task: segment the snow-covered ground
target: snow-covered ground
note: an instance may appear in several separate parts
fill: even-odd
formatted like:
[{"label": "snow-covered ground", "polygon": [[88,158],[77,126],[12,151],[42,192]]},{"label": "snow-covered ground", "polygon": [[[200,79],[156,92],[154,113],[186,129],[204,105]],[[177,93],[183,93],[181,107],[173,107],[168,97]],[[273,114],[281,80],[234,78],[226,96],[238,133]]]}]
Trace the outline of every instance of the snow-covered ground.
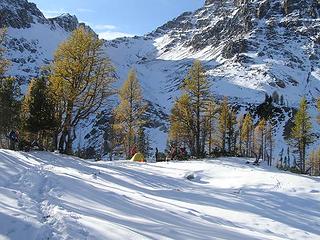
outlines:
[{"label": "snow-covered ground", "polygon": [[254,166],[245,164],[246,159],[226,158],[202,161],[140,164],[126,161],[107,163],[86,162],[75,158],[47,153],[23,153],[0,150],[0,239],[172,239],[254,239],[258,240],[269,239],[320,239],[320,178],[296,175],[282,172],[272,168]]}]

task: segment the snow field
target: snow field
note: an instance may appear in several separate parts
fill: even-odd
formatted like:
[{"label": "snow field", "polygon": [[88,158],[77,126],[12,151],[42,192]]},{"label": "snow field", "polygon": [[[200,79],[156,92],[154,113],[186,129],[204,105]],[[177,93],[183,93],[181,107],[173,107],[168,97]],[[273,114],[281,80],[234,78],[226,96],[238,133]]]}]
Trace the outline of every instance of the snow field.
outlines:
[{"label": "snow field", "polygon": [[295,175],[279,171],[273,168],[257,167],[246,164],[247,159],[227,158],[200,161],[140,164],[126,161],[95,163],[60,155],[42,152],[24,153],[0,150],[0,239],[257,239],[319,239],[320,233],[320,178]]}]

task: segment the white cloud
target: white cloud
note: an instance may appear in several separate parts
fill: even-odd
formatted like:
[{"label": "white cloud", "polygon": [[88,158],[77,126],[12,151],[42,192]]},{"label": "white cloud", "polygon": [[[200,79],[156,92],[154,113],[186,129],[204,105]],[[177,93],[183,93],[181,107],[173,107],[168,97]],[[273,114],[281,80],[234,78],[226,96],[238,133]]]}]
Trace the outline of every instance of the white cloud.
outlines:
[{"label": "white cloud", "polygon": [[59,16],[67,12],[63,9],[58,9],[60,10],[41,10],[41,11],[44,15],[47,18],[51,18]]},{"label": "white cloud", "polygon": [[98,33],[99,37],[106,40],[112,40],[117,38],[126,37],[132,37],[136,35],[128,33],[121,32],[105,31],[106,32],[102,32]]},{"label": "white cloud", "polygon": [[111,25],[105,24],[107,25],[96,25],[95,24],[94,29],[99,30],[112,30],[116,29],[116,26],[112,25]]}]

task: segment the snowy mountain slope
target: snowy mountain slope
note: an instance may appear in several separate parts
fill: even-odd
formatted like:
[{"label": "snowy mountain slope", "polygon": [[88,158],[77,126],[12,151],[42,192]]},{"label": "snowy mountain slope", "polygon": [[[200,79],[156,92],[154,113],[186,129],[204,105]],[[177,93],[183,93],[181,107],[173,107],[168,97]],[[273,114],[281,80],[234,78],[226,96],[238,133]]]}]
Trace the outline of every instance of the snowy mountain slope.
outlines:
[{"label": "snowy mountain slope", "polygon": [[[115,64],[121,79],[125,79],[125,75],[131,67],[136,68],[140,79],[143,83],[146,97],[164,108],[164,113],[171,109],[173,101],[179,93],[179,87],[194,59],[201,59],[206,68],[208,77],[212,85],[212,90],[217,98],[227,96],[236,106],[240,107],[242,112],[249,107],[255,106],[263,102],[266,94],[272,95],[275,91],[284,98],[284,102],[287,107],[297,107],[301,97],[305,95],[311,104],[311,113],[315,117],[314,101],[319,97],[320,81],[320,66],[319,62],[320,54],[320,5],[318,1],[308,0],[295,1],[267,0],[221,1],[215,0],[206,2],[204,7],[194,12],[188,12],[165,24],[146,36],[140,37],[119,39],[106,43],[106,50]],[[275,150],[277,155],[286,145],[283,135],[288,118],[284,117],[285,122],[278,121],[277,141],[280,143]],[[284,116],[291,115],[288,109],[283,111]]]},{"label": "snowy mountain slope", "polygon": [[[204,7],[194,12],[188,12],[167,23],[153,32],[143,37],[120,39],[107,43],[107,51],[115,63],[122,77],[133,65],[140,74],[140,78],[148,88],[148,83],[152,81],[154,88],[159,90],[152,91],[150,99],[155,99],[164,105],[162,98],[171,99],[188,68],[194,59],[201,59],[206,66],[216,95],[229,96],[239,102],[261,103],[266,93],[272,94],[273,91],[278,91],[290,106],[296,106],[300,96],[307,94],[311,98],[319,95],[319,56],[320,4],[316,1],[311,0],[295,1],[267,0],[237,1],[230,0],[224,1],[216,1],[207,1]],[[156,98],[155,93],[161,95]]]},{"label": "snowy mountain slope", "polygon": [[42,13],[35,4],[30,3],[26,0],[0,0],[0,27],[6,27],[8,31],[7,36],[6,49],[7,47],[7,58],[13,61],[9,73],[7,74],[16,76],[22,80],[22,83],[28,83],[32,77],[36,77],[43,66],[48,64],[53,59],[53,55],[59,44],[67,38],[74,29],[80,25],[76,17],[68,14],[64,14],[56,18],[46,19]]},{"label": "snowy mountain slope", "polygon": [[272,169],[245,164],[245,159],[224,159],[188,162],[153,163],[141,164],[125,161],[106,163],[95,163],[49,153],[23,153],[0,150],[0,239],[250,239],[255,240],[274,239],[318,239],[320,235],[319,225],[320,221],[319,207],[320,203],[320,178],[294,175]]}]

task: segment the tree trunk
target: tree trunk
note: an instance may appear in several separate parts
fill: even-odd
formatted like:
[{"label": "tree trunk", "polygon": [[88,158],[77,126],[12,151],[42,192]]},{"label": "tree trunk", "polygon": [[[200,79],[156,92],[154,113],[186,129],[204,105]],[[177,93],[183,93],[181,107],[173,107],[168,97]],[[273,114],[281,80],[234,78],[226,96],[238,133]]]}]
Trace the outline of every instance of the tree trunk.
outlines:
[{"label": "tree trunk", "polygon": [[71,127],[70,127],[67,132],[66,151],[65,149],[66,154],[71,155],[73,154],[73,141],[74,139],[72,135],[72,131]]},{"label": "tree trunk", "polygon": [[197,117],[196,115],[197,120],[197,124],[196,129],[197,127],[196,134],[196,152],[197,158],[200,158],[201,145],[200,140],[200,106],[197,106]]},{"label": "tree trunk", "polygon": [[[72,116],[73,104],[70,100],[67,104],[66,115],[65,120],[63,124],[63,127],[59,142],[59,152],[62,153],[67,154],[71,154],[72,152],[72,142],[69,141],[73,141],[70,137],[70,133],[72,121]],[[70,149],[70,145],[71,147],[71,152]],[[68,140],[67,138],[68,136]],[[57,135],[57,132],[56,133]]]},{"label": "tree trunk", "polygon": [[212,123],[210,119],[209,133],[209,156],[211,154],[212,150]]},{"label": "tree trunk", "polygon": [[[74,137],[73,139],[72,132],[72,118],[73,104],[70,100],[70,102],[68,102],[66,114],[65,127],[64,125],[65,138],[64,140],[66,144],[65,149],[65,153],[69,155],[71,155],[73,151],[72,152],[73,143]],[[67,140],[66,138],[67,136]]]},{"label": "tree trunk", "polygon": [[65,147],[67,132],[66,130],[63,130],[61,136],[59,140],[59,148],[58,148],[60,153],[65,153]]},{"label": "tree trunk", "polygon": [[269,166],[272,166],[273,150],[273,145],[272,136],[272,132],[270,132],[270,153]]},{"label": "tree trunk", "polygon": [[306,156],[305,158],[306,152],[306,146],[305,141],[303,141],[302,146],[302,169],[303,173],[306,173],[306,167],[305,160]]},{"label": "tree trunk", "polygon": [[242,141],[241,136],[242,132],[240,129],[239,136],[239,150],[240,156],[244,155],[242,153]]},{"label": "tree trunk", "polygon": [[59,133],[58,131],[54,131],[52,138],[52,149],[53,151],[58,150],[58,139]]}]

